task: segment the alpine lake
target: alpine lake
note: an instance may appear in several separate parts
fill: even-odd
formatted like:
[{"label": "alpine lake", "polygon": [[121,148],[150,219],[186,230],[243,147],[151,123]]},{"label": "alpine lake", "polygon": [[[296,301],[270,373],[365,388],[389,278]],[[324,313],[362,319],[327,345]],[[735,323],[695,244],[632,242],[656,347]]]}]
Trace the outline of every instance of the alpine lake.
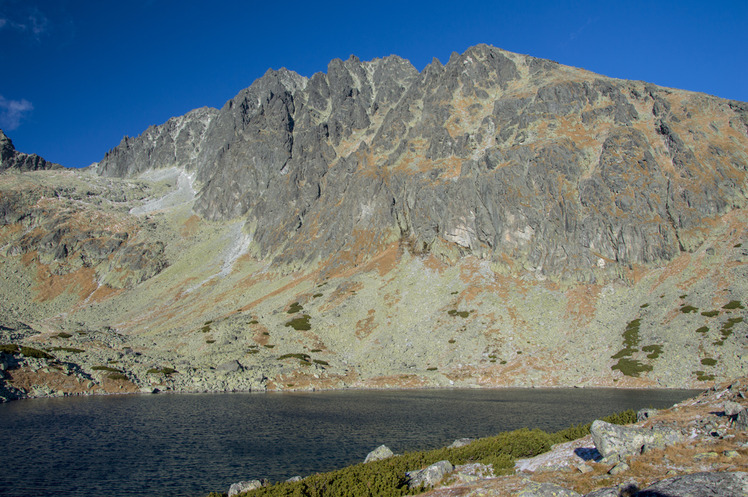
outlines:
[{"label": "alpine lake", "polygon": [[210,491],[226,492],[233,482],[263,478],[274,482],[336,469],[363,461],[369,451],[384,443],[396,453],[447,446],[460,437],[478,438],[524,427],[554,431],[628,409],[668,407],[695,394],[694,390],[555,389],[473,390],[334,391],[330,392],[242,394],[178,394],[76,397],[24,400],[0,405],[0,436],[3,441],[3,455],[0,467],[0,495],[17,497],[51,495],[63,497],[86,496],[206,496]]}]

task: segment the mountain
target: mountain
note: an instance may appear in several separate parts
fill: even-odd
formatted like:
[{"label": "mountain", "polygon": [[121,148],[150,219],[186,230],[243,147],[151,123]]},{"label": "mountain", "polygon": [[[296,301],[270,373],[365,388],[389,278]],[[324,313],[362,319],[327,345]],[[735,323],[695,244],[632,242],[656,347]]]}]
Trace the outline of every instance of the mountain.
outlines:
[{"label": "mountain", "polygon": [[31,171],[53,169],[58,169],[62,167],[61,165],[49,162],[35,154],[27,154],[16,151],[12,142],[1,129],[0,131],[0,171],[11,169],[22,171]]},{"label": "mountain", "polygon": [[[52,349],[80,367],[76,377],[100,388],[162,388],[197,390],[428,386],[574,385],[693,386],[744,374],[746,267],[746,166],[748,162],[748,104],[604,76],[480,44],[452,57],[445,66],[436,59],[420,72],[402,58],[332,60],[325,72],[306,78],[287,70],[270,71],[219,109],[200,108],[123,141],[87,171],[56,171],[40,175],[4,174],[1,189],[4,307],[0,307],[8,337]],[[107,386],[106,372],[127,377]]]}]

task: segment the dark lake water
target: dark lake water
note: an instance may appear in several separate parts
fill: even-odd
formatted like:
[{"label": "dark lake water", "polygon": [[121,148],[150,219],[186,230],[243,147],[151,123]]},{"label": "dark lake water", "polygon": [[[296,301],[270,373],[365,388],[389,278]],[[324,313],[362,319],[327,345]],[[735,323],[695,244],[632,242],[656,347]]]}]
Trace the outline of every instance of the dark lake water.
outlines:
[{"label": "dark lake water", "polygon": [[552,389],[490,390],[351,391],[338,392],[257,394],[197,394],[91,397],[25,400],[0,405],[0,496],[203,496],[212,491],[226,492],[232,482],[263,477],[274,481],[330,470],[362,461],[368,452],[383,443],[396,452],[442,447],[461,437],[483,437],[523,427],[538,428],[553,431],[630,408],[667,407],[692,395],[694,391],[676,390]]}]

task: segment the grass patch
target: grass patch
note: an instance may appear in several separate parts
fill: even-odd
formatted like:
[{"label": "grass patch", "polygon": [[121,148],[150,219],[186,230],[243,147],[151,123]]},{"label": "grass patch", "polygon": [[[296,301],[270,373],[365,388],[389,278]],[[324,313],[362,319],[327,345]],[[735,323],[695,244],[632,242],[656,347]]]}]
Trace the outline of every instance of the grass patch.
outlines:
[{"label": "grass patch", "polygon": [[110,380],[125,381],[129,379],[125,374],[121,373],[112,373],[107,376]]},{"label": "grass patch", "polygon": [[108,366],[104,365],[97,365],[92,367],[92,370],[99,371],[105,371],[115,373],[120,373],[123,371],[122,370]]},{"label": "grass patch", "polygon": [[51,336],[54,338],[58,338],[67,339],[72,337],[72,335],[68,333],[64,332],[60,332],[55,335]]},{"label": "grass patch", "polygon": [[211,327],[210,324],[206,324],[199,330],[203,333],[207,333],[211,331]]},{"label": "grass patch", "polygon": [[259,321],[255,319],[248,321],[249,326],[250,325],[259,324]]},{"label": "grass patch", "polygon": [[732,300],[723,306],[722,308],[728,310],[740,309],[744,309],[744,307],[741,302],[736,300]]},{"label": "grass patch", "polygon": [[72,353],[81,353],[85,352],[85,350],[77,348],[71,347],[54,347],[50,350],[55,351],[60,351]]},{"label": "grass patch", "polygon": [[705,358],[700,361],[702,365],[710,366],[714,366],[717,364],[717,360],[713,358]]},{"label": "grass patch", "polygon": [[693,371],[693,373],[696,377],[698,381],[710,381],[714,380],[715,376],[711,374],[707,374],[703,371],[698,370],[700,371]]},{"label": "grass patch", "polygon": [[618,370],[624,375],[632,377],[639,377],[641,373],[652,371],[653,367],[650,365],[645,364],[640,361],[626,358],[620,358],[618,362],[610,368],[613,370]]},{"label": "grass patch", "polygon": [[284,324],[286,327],[290,327],[297,331],[306,331],[311,330],[311,325],[309,321],[311,316],[305,314],[300,317],[291,320]]},{"label": "grass patch", "polygon": [[215,343],[215,340],[211,339],[207,339],[204,343],[211,344]]},{"label": "grass patch", "polygon": [[302,311],[303,309],[302,305],[297,302],[295,302],[290,305],[288,310],[286,312],[289,314],[294,314]]},{"label": "grass patch", "polygon": [[507,361],[506,360],[502,360],[498,363],[502,365],[507,364]]},{"label": "grass patch", "polygon": [[148,374],[162,374],[166,376],[173,374],[178,372],[174,369],[169,367],[164,367],[162,368],[152,368],[147,371]]},{"label": "grass patch", "polygon": [[698,308],[695,307],[690,305],[685,305],[679,310],[683,313],[694,313],[698,311]]},{"label": "grass patch", "polygon": [[719,315],[719,311],[717,310],[712,310],[710,311],[705,311],[701,312],[701,315],[707,317],[714,317]]},{"label": "grass patch", "polygon": [[249,354],[255,354],[259,353],[259,350],[255,349],[251,349],[246,352]]},{"label": "grass patch", "polygon": [[448,342],[449,344],[453,344],[457,342],[456,341],[455,339],[449,339]]},{"label": "grass patch", "polygon": [[639,307],[642,308],[647,308],[649,305],[649,303],[644,303],[646,304],[643,304]]},{"label": "grass patch", "polygon": [[329,364],[327,361],[316,359],[315,359],[312,361],[316,364],[318,364],[324,366],[329,366]]},{"label": "grass patch", "polygon": [[448,315],[455,317],[467,318],[469,316],[470,312],[471,311],[458,311],[455,309],[448,311]]},{"label": "grass patch", "polygon": [[263,346],[266,348],[271,349],[275,347],[275,345],[273,344],[267,344]]},{"label": "grass patch", "polygon": [[41,350],[30,347],[22,346],[20,348],[20,353],[26,357],[42,359],[54,359],[53,356]]},{"label": "grass patch", "polygon": [[278,357],[278,360],[285,360],[283,359],[293,358],[297,359],[302,362],[309,363],[311,358],[308,354],[300,353],[288,353],[290,354],[285,354]]},{"label": "grass patch", "polygon": [[624,348],[612,356],[610,357],[613,359],[618,359],[632,356],[634,352],[638,352],[639,349],[635,348]]},{"label": "grass patch", "polygon": [[[496,474],[511,472],[516,458],[531,457],[548,451],[553,444],[567,442],[589,434],[590,424],[573,426],[552,434],[538,429],[531,430],[524,428],[477,440],[466,446],[457,448],[441,448],[428,451],[415,451],[368,463],[362,463],[331,472],[314,474],[296,482],[284,482],[252,491],[249,495],[260,497],[333,497],[341,496],[372,497],[391,497],[422,493],[425,489],[415,490],[409,489],[404,479],[406,471],[422,468],[441,460],[448,460],[455,465],[474,463],[492,464]],[[631,411],[607,417],[602,420],[618,424],[635,422],[635,412]]]},{"label": "grass patch", "polygon": [[321,293],[317,293],[312,296],[314,298],[318,298],[323,296],[323,294]]},{"label": "grass patch", "polygon": [[0,344],[0,352],[3,353],[13,355],[11,354],[16,354],[20,352],[20,347],[16,344]]},{"label": "grass patch", "polygon": [[657,359],[661,355],[663,346],[658,344],[652,344],[654,345],[649,345],[642,347],[642,351],[648,352],[647,358],[652,359]]},{"label": "grass patch", "polygon": [[311,352],[314,353],[322,352],[322,349],[315,348],[317,349],[312,349]]},{"label": "grass patch", "polygon": [[429,367],[425,369],[428,371],[435,371],[439,368],[435,367]]},{"label": "grass patch", "polygon": [[706,326],[702,326],[697,329],[696,330],[697,333],[701,333],[704,334],[708,332],[709,330],[710,329]]}]

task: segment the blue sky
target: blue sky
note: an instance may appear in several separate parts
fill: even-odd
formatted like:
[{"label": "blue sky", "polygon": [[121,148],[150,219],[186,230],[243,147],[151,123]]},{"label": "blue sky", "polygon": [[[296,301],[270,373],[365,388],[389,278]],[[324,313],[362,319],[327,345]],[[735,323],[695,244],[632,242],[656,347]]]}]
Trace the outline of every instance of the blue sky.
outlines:
[{"label": "blue sky", "polygon": [[450,54],[480,43],[548,59],[614,77],[647,81],[666,86],[702,92],[748,102],[748,1],[532,1],[461,1],[285,2],[166,0],[0,0],[0,126],[13,140],[18,150],[39,155],[69,167],[85,166],[100,159],[126,135],[137,136],[148,127],[201,106],[219,107],[271,68],[285,67],[306,76],[326,69],[329,60],[354,54],[364,61],[393,54],[409,59],[420,70],[435,57],[446,64]]}]

